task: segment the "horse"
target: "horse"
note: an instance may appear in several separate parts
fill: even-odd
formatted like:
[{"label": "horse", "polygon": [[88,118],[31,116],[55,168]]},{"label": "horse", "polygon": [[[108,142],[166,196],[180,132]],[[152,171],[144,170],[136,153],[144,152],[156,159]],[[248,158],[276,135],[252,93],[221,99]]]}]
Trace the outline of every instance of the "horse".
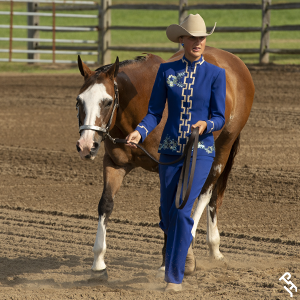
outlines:
[{"label": "horse", "polygon": [[[78,58],[78,66],[84,81],[77,98],[78,117],[80,130],[80,137],[76,144],[77,149],[82,159],[92,160],[96,156],[102,141],[104,141],[105,151],[103,161],[104,183],[103,191],[98,207],[99,221],[93,250],[94,256],[92,270],[107,277],[107,272],[104,257],[106,250],[106,232],[108,221],[113,209],[115,197],[125,176],[136,167],[141,167],[152,172],[158,172],[158,164],[150,159],[146,154],[139,149],[134,149],[123,144],[117,144],[112,137],[125,138],[141,121],[146,114],[153,85],[160,64],[165,62],[179,60],[184,55],[182,50],[176,53],[167,61],[153,54],[146,54],[135,59],[121,62],[117,58],[115,63],[101,67],[93,71]],[[220,237],[217,225],[217,214],[222,202],[228,179],[240,142],[240,133],[247,121],[251,111],[255,90],[251,75],[247,67],[237,56],[222,50],[207,46],[203,54],[205,60],[226,70],[226,97],[225,124],[223,128],[214,134],[216,154],[210,173],[200,194],[192,217],[194,221],[192,232],[195,241],[197,226],[204,210],[207,206],[207,234],[206,239],[211,257],[217,260],[224,259],[219,249]],[[161,136],[167,117],[167,109],[165,108],[161,122],[148,136],[141,145],[154,157],[159,160],[158,148]],[[163,257],[160,271],[164,270],[166,242],[167,237],[165,234],[162,252]],[[195,260],[193,253],[189,259]]]}]

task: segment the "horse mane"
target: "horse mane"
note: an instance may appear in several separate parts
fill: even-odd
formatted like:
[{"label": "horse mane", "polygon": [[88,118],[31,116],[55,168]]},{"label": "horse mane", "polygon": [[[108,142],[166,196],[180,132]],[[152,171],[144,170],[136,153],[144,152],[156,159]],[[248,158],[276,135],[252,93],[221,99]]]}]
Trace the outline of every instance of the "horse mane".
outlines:
[{"label": "horse mane", "polygon": [[[136,59],[130,60],[125,60],[120,62],[119,65],[120,67],[129,65],[135,63],[145,61],[147,58],[147,56],[138,56],[134,58]],[[97,75],[98,75],[103,72],[105,72],[114,64],[110,64],[99,67],[95,70],[96,74]]]},{"label": "horse mane", "polygon": [[[84,83],[81,89],[82,91],[87,89],[90,86],[94,85],[96,82],[99,74],[103,72],[105,72],[114,64],[110,64],[99,67],[95,70],[95,74],[94,74],[87,79]],[[144,61],[149,57],[147,56],[137,56],[135,59],[131,60],[126,60],[119,63],[119,66],[126,66],[135,63],[139,63]]]}]

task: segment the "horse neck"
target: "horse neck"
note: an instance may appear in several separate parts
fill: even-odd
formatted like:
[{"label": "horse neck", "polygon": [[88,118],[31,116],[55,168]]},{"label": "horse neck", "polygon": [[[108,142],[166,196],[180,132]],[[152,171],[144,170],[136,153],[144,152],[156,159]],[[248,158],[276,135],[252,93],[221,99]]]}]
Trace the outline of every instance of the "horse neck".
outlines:
[{"label": "horse neck", "polygon": [[148,105],[152,89],[159,64],[155,67],[149,67],[149,63],[146,62],[137,63],[120,68],[117,78],[117,82],[119,87],[119,95],[120,103],[118,115],[116,122],[116,126],[122,131],[128,133],[134,130],[137,125],[143,118],[146,114],[148,109]]}]

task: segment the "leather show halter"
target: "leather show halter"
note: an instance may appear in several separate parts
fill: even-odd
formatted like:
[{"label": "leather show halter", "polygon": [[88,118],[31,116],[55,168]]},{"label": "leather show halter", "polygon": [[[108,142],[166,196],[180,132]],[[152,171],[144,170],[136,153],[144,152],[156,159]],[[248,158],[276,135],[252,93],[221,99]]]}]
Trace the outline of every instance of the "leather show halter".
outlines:
[{"label": "leather show halter", "polygon": [[[161,162],[155,159],[148,151],[138,144],[131,142],[133,144],[138,148],[142,150],[147,156],[157,163],[163,165],[169,165],[174,164],[184,159],[184,161],[181,172],[178,184],[175,201],[176,208],[183,209],[186,204],[189,197],[193,181],[196,163],[199,137],[199,128],[197,127],[193,129],[189,139],[184,149],[183,154],[179,158],[174,161],[167,163]],[[119,143],[128,144],[126,139],[113,138],[109,133],[109,131],[115,111],[119,105],[119,96],[118,87],[116,82],[114,82],[114,89],[115,95],[114,104],[110,118],[105,128],[97,126],[91,125],[81,125],[79,118],[79,110],[77,115],[79,123],[79,134],[83,130],[92,130],[103,133],[103,140],[107,137],[115,144]],[[189,165],[192,155],[193,151],[193,155],[191,169],[190,178],[188,181],[189,169]],[[180,205],[180,199],[181,193],[183,199]],[[79,103],[77,101],[76,109],[79,107]]]},{"label": "leather show halter", "polygon": [[[103,127],[96,126],[92,125],[81,125],[81,123],[79,117],[79,109],[77,116],[79,124],[79,132],[80,134],[82,130],[93,130],[95,131],[104,133],[106,135],[102,138],[104,139],[106,136],[107,135],[111,138],[109,134],[109,129],[111,125],[115,111],[119,106],[119,94],[118,87],[116,82],[114,82],[114,91],[115,95],[114,104],[110,118],[105,128]],[[77,96],[77,98],[76,109],[80,108],[79,107],[79,100]]]}]

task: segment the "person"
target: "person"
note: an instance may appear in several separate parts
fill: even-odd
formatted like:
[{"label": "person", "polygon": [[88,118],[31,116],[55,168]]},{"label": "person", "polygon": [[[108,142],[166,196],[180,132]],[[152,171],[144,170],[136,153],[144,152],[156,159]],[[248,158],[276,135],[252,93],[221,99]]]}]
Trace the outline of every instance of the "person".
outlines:
[{"label": "person", "polygon": [[143,142],[149,134],[160,122],[167,98],[168,104],[168,117],[162,135],[158,150],[160,154],[160,162],[171,162],[178,158],[182,153],[193,128],[199,127],[199,139],[195,173],[191,191],[187,202],[183,209],[177,209],[175,205],[176,192],[183,161],[170,165],[159,165],[160,189],[161,193],[160,206],[161,216],[160,227],[167,236],[165,263],[165,280],[167,284],[165,291],[182,291],[182,283],[185,271],[186,258],[193,238],[191,232],[194,223],[191,217],[191,211],[195,200],[199,195],[209,173],[215,156],[215,149],[213,132],[221,129],[225,122],[225,109],[226,81],[225,70],[205,61],[203,54],[206,43],[206,37],[212,34],[215,28],[216,24],[210,33],[206,33],[206,26],[202,17],[198,14],[189,14],[180,25],[172,24],[166,30],[167,37],[173,42],[182,44],[184,51],[182,59],[176,61],[161,64],[157,73],[150,100],[147,114],[135,130],[126,137],[128,146],[136,148],[131,142],[136,143]]}]

